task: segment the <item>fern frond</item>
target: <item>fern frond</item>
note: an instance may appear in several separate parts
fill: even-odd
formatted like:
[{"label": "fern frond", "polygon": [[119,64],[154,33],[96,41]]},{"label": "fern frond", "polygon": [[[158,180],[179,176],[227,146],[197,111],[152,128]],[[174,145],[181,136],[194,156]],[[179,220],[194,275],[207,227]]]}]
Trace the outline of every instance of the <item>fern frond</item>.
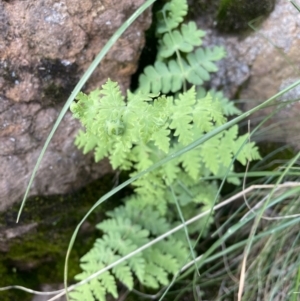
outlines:
[{"label": "fern frond", "polygon": [[172,121],[169,127],[175,130],[174,137],[178,136],[178,141],[184,145],[186,145],[193,140],[192,124],[191,123],[193,119],[192,117],[193,107],[196,101],[196,94],[195,89],[193,86],[190,90],[183,94],[180,94],[178,99],[175,100],[175,104],[173,108]]},{"label": "fern frond", "polygon": [[232,162],[233,157],[237,154],[236,158],[241,164],[245,165],[249,161],[256,160],[261,158],[259,154],[258,149],[254,142],[247,142],[247,134],[237,137],[238,130],[238,126],[236,125],[231,128],[217,135],[207,141],[200,146],[199,145],[200,155],[202,160],[206,167],[215,175],[222,176]]},{"label": "fern frond", "polygon": [[114,267],[112,270],[116,277],[120,281],[130,289],[132,289],[134,285],[134,280],[129,266],[124,263],[125,264],[120,264]]},{"label": "fern frond", "polygon": [[135,161],[135,169],[139,171],[142,171],[146,169],[152,165],[154,163],[153,162],[150,155],[151,151],[151,150],[146,144],[142,143],[141,143],[137,145],[133,147],[133,148],[129,155],[131,157],[129,157],[134,163]]},{"label": "fern frond", "polygon": [[177,51],[181,51],[185,53],[189,53],[193,50],[195,46],[199,46],[203,43],[201,38],[205,36],[205,32],[201,30],[198,30],[195,22],[190,21],[189,23],[181,25],[180,31],[176,30],[169,33],[165,33],[160,43],[158,50],[158,58],[166,58],[170,57]]},{"label": "fern frond", "polygon": [[160,61],[156,61],[153,66],[147,66],[139,77],[139,90],[146,92],[150,92],[157,93],[160,91],[165,94],[170,92],[174,93],[178,91],[182,88],[183,83],[183,79],[182,72],[178,63],[174,60],[170,60],[167,64]]},{"label": "fern frond", "polygon": [[[76,276],[76,280],[82,280],[99,270],[112,263],[150,241],[152,235],[158,235],[164,233],[171,228],[171,224],[156,211],[147,206],[144,213],[137,209],[129,199],[124,206],[117,207],[116,209],[108,213],[111,218],[98,224],[97,228],[104,232],[104,234],[101,239],[97,239],[93,247],[81,260],[82,273]],[[157,288],[161,285],[167,285],[169,282],[169,275],[174,275],[183,263],[182,257],[187,257],[188,251],[185,246],[173,239],[159,242],[160,244],[147,249],[141,253],[137,254],[121,264],[106,272],[86,284],[79,287],[71,294],[72,300],[80,301],[85,300],[83,296],[87,296],[93,300],[106,300],[105,295],[109,293],[116,299],[118,295],[117,290],[117,283],[118,279],[130,289],[133,289],[133,274],[137,277],[141,283],[152,288]]]},{"label": "fern frond", "polygon": [[158,130],[152,134],[152,139],[157,147],[167,154],[169,150],[170,139],[169,134],[170,136],[170,130],[166,128],[169,126],[166,123],[166,125],[162,127]]},{"label": "fern frond", "polygon": [[169,282],[168,277],[168,275],[164,269],[159,266],[155,264],[151,261],[149,261],[146,267],[147,272],[144,277],[144,279],[142,283],[146,286],[153,289],[157,289],[162,285],[166,286]]},{"label": "fern frond", "polygon": [[221,165],[228,167],[230,164],[235,153],[236,146],[236,142],[235,141],[238,135],[238,126],[236,125],[225,131],[224,131],[222,139],[220,139],[219,149],[222,153],[222,160]]},{"label": "fern frond", "polygon": [[213,62],[218,60],[226,55],[222,47],[215,47],[211,49],[207,48],[204,49],[200,48],[195,51],[195,53],[188,53],[187,57],[187,61],[184,65],[185,73],[185,77],[188,82],[195,85],[201,85],[205,81],[210,79],[209,73],[218,71],[218,69],[215,63]]},{"label": "fern frond", "polygon": [[220,103],[217,99],[213,100],[213,99],[209,93],[202,99],[197,100],[197,103],[193,111],[193,120],[195,124],[200,130],[200,132],[208,132],[212,130],[215,126],[219,126],[225,123],[226,122],[226,118],[224,117],[223,110]]},{"label": "fern frond", "polygon": [[186,16],[188,9],[188,5],[186,0],[171,0],[171,1],[167,3],[163,6],[162,10],[157,13],[157,27],[156,29],[159,34],[167,32],[177,27],[183,20],[184,16]]},{"label": "fern frond", "polygon": [[200,172],[200,165],[201,161],[199,155],[199,150],[196,148],[180,156],[180,161],[182,164],[182,166],[184,169],[189,175],[193,180],[197,180],[199,178]]},{"label": "fern frond", "polygon": [[79,149],[83,149],[83,154],[86,154],[92,150],[96,147],[98,143],[98,139],[97,136],[91,133],[84,132],[81,130],[80,130],[77,135],[75,139],[75,144]]},{"label": "fern frond", "polygon": [[[249,134],[246,134],[239,137],[238,138],[235,145],[235,150],[236,154],[239,150],[239,154],[237,155],[237,159],[242,165],[246,165],[248,161],[256,160],[261,159],[258,149],[254,142],[248,142],[248,138]],[[245,142],[246,140],[246,144],[242,147],[242,146]]]},{"label": "fern frond", "polygon": [[[80,301],[84,300],[85,301],[97,300],[100,301],[106,301],[106,294],[112,294],[113,298],[117,298],[118,296],[116,283],[114,278],[109,272],[105,272],[96,278],[90,281],[84,285],[80,286],[70,293],[71,300]],[[76,276],[76,280],[80,281],[85,279],[93,273],[97,271],[90,266],[85,265],[81,265],[81,268],[85,270],[84,272]],[[92,266],[97,267],[101,269],[105,267],[102,265],[94,265]]]},{"label": "fern frond", "polygon": [[223,93],[220,91],[210,90],[208,93],[214,98],[212,99],[217,99],[220,103],[223,109],[223,112],[225,116],[230,116],[237,115],[241,114],[241,112],[235,105],[233,101],[229,101],[229,99],[225,97]]},{"label": "fern frond", "polygon": [[172,161],[165,164],[161,167],[162,173],[162,177],[164,178],[165,182],[167,185],[171,185],[174,182],[178,175],[181,169],[180,170],[179,163],[179,159],[173,159]]},{"label": "fern frond", "polygon": [[[157,35],[161,37],[156,61],[153,66],[147,66],[139,78],[139,89],[133,93],[128,90],[126,102],[118,84],[109,80],[100,88],[88,94],[78,93],[77,102],[70,105],[73,116],[80,120],[85,129],[78,134],[75,143],[85,153],[94,150],[96,162],[107,156],[114,169],[131,170],[131,177],[148,168],[157,162],[226,122],[226,116],[240,113],[238,109],[219,92],[212,91],[208,93],[199,87],[196,95],[195,87],[175,96],[158,96],[161,92],[165,94],[180,92],[183,86],[186,91],[187,83],[198,86],[210,79],[210,74],[218,69],[216,62],[226,55],[223,47],[201,48],[192,53],[195,46],[200,46],[205,32],[198,30],[195,21],[180,25],[187,13],[188,5],[186,0],[169,0],[158,14]],[[180,222],[173,212],[174,193],[182,210],[184,220],[188,219],[200,212],[212,209],[218,189],[215,182],[208,182],[203,180],[212,174],[219,178],[224,177],[229,169],[233,169],[232,162],[236,154],[238,161],[245,165],[247,161],[260,158],[257,148],[253,142],[246,141],[247,135],[238,137],[238,127],[234,126],[228,130],[220,133],[199,146],[138,179],[133,183],[135,194],[125,200],[125,204],[107,213],[108,218],[96,226],[103,233],[88,253],[81,258],[82,273],[76,276],[76,280],[82,280],[148,243],[155,237],[165,233]],[[186,233],[182,231],[141,252],[71,292],[71,299],[75,301],[106,301],[107,294],[118,297],[117,285],[120,280],[129,290],[133,289],[134,278],[138,279],[140,283],[151,288],[158,288],[162,285],[167,286],[172,276],[176,274],[192,254],[186,243]],[[211,216],[195,222],[188,227],[189,233],[206,233],[213,220]],[[228,182],[238,184],[238,178],[228,178]]]},{"label": "fern frond", "polygon": [[190,254],[190,250],[187,248],[185,240],[178,240],[173,237],[169,237],[168,239],[161,241],[156,244],[156,247],[160,249],[162,253],[168,254],[173,257],[176,258],[180,266],[182,266],[188,259]]},{"label": "fern frond", "polygon": [[156,61],[153,66],[149,66],[145,67],[144,71],[139,78],[139,90],[146,92],[158,93],[160,91],[167,93],[171,92],[174,93],[181,89],[185,80],[194,85],[201,85],[205,81],[210,79],[209,73],[217,71],[218,68],[214,62],[219,58],[225,55],[223,48],[219,47],[215,47],[212,49],[197,49],[195,53],[188,53],[186,60],[184,58],[180,58],[182,67],[180,65],[176,60],[170,60],[166,63],[159,60]]},{"label": "fern frond", "polygon": [[222,159],[221,158],[221,154],[223,157],[223,153],[220,153],[219,146],[220,140],[219,142],[220,136],[221,135],[219,135],[210,139],[200,146],[199,148],[201,151],[201,156],[202,160],[207,168],[211,171],[210,172],[217,176],[218,173],[220,164]]}]

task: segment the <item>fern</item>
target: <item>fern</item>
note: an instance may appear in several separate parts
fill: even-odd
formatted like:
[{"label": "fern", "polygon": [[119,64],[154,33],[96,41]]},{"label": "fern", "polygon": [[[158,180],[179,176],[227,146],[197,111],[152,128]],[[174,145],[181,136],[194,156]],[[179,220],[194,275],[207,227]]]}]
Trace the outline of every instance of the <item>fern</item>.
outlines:
[{"label": "fern", "polygon": [[[246,148],[239,150],[246,141],[246,136],[238,137],[238,127],[234,126],[209,140],[192,151],[170,162],[166,165],[148,174],[135,182],[136,195],[125,209],[117,208],[115,213],[109,213],[112,219],[105,221],[98,226],[105,234],[95,245],[91,252],[84,257],[81,267],[85,272],[79,275],[76,279],[81,280],[89,274],[93,273],[95,267],[100,269],[148,242],[152,235],[158,235],[167,231],[170,226],[159,222],[162,216],[174,219],[168,212],[168,207],[173,204],[166,187],[172,185],[179,200],[187,219],[190,214],[206,210],[212,206],[217,189],[215,185],[206,184],[199,184],[198,179],[202,176],[213,174],[221,178],[224,174],[224,168],[230,164],[235,154],[240,151],[237,158],[243,165],[249,160],[260,158],[254,143],[248,143]],[[95,120],[92,126],[86,128],[86,135],[94,136],[101,127],[104,132],[104,138],[99,137],[93,139],[96,158],[99,151],[107,154],[114,168],[119,167],[123,169],[135,169],[132,175],[146,168],[158,160],[216,127],[226,122],[221,104],[217,99],[208,94],[202,99],[196,99],[195,87],[175,97],[155,97],[155,95],[133,94],[128,93],[127,103],[120,94],[116,93],[120,89],[113,83],[109,81],[97,95],[97,100],[91,101],[97,104],[98,112],[94,116]],[[154,256],[160,258],[169,255],[156,248],[153,254],[150,250],[128,261],[128,266],[121,265],[120,270],[116,268],[97,279],[97,286],[101,286],[101,295],[111,293],[115,297],[116,278],[123,283],[132,290],[133,276],[137,277],[141,283],[152,288],[167,284],[170,271],[154,262]],[[80,100],[71,108],[81,116],[86,116],[85,107],[81,105]],[[98,96],[104,95],[105,99],[114,98],[115,106],[101,105],[102,98]],[[115,126],[112,130],[107,122],[102,122],[103,116],[113,116]],[[92,147],[88,140],[82,139],[78,138],[79,145],[85,149]],[[199,222],[188,230],[193,231],[205,227],[204,222]],[[92,254],[97,254],[97,261],[90,265]],[[95,280],[89,284],[90,291],[94,292]],[[106,93],[109,84],[112,95]],[[183,177],[182,168],[187,173]],[[77,291],[73,300],[77,300],[77,295]],[[96,126],[99,119],[100,125]],[[154,230],[153,226],[159,227]],[[140,211],[144,213],[141,217]],[[179,183],[178,179],[184,182]],[[180,267],[179,262],[176,268]]]},{"label": "fern", "polygon": [[[180,91],[186,82],[195,85],[201,85],[205,81],[210,79],[209,72],[217,72],[217,67],[214,62],[219,60],[225,56],[225,50],[221,47],[215,47],[211,49],[206,48],[204,49],[200,48],[193,52],[194,48],[202,45],[202,38],[206,33],[198,29],[196,23],[191,21],[186,24],[181,24],[187,12],[187,0],[172,0],[164,6],[159,13],[157,29],[157,33],[161,38],[159,42],[157,58],[153,66],[149,66],[145,67],[144,71],[139,78],[139,90],[156,93],[161,92],[166,94],[170,92],[174,93]],[[180,23],[180,30],[172,29],[177,28]]]},{"label": "fern", "polygon": [[[101,269],[133,251],[150,241],[153,236],[159,235],[164,233],[171,228],[171,224],[157,212],[149,207],[143,212],[138,212],[133,204],[135,199],[127,201],[125,206],[118,207],[113,211],[109,212],[110,219],[104,221],[96,226],[104,233],[101,239],[97,239],[93,247],[81,260],[82,273],[76,276],[76,280],[83,280],[93,273]],[[70,293],[71,299],[76,300],[91,300],[95,299],[100,301],[105,300],[105,294],[111,294],[114,298],[118,298],[117,287],[117,280],[121,282],[130,290],[133,288],[133,276],[136,276],[143,285],[152,288],[157,288],[162,285],[167,285],[170,280],[170,276],[174,275],[184,263],[188,256],[188,250],[182,242],[172,238],[168,239],[138,254],[124,262],[114,267],[111,272],[105,272],[93,280],[79,287],[74,291]]]},{"label": "fern", "polygon": [[[158,12],[157,33],[159,41],[157,58],[153,66],[147,66],[139,78],[139,88],[133,93],[128,91],[125,98],[117,84],[109,79],[102,87],[88,94],[80,93],[71,108],[74,117],[80,120],[85,129],[78,134],[74,143],[86,153],[94,150],[96,162],[107,156],[114,169],[129,170],[133,176],[225,123],[228,116],[241,113],[221,92],[212,91],[206,92],[200,85],[210,79],[210,73],[217,71],[217,61],[224,57],[225,51],[221,47],[193,49],[202,45],[203,31],[199,30],[194,22],[182,23],[187,13],[188,6],[186,0],[171,0]],[[134,194],[129,198],[124,200],[125,204],[107,213],[108,218],[96,226],[103,234],[95,243],[93,247],[81,260],[82,273],[76,276],[76,280],[82,280],[147,243],[156,236],[165,233],[180,222],[174,207],[176,201],[182,212],[182,217],[186,220],[213,207],[218,188],[217,184],[204,179],[212,175],[222,179],[235,159],[244,165],[249,161],[259,159],[260,155],[254,143],[249,141],[247,135],[238,136],[238,126],[234,126],[210,139],[201,145],[138,179],[134,183]],[[106,300],[107,293],[118,298],[117,283],[122,282],[129,290],[133,289],[134,279],[137,278],[142,285],[154,289],[168,284],[172,276],[178,272],[189,256],[190,251],[186,244],[186,233],[181,231],[147,249],[94,279],[71,293],[72,299],[78,301]],[[208,219],[201,219],[188,227],[189,234],[202,233],[206,234],[212,222],[213,216]],[[236,178],[228,178],[227,181],[237,185],[240,181]],[[173,96],[166,96],[170,92]]]},{"label": "fern", "polygon": [[[209,93],[202,99],[197,99],[194,87],[176,97],[158,97],[152,94],[144,94],[140,92],[136,94],[128,93],[128,102],[119,93],[119,88],[116,84],[109,80],[98,93],[94,101],[89,99],[90,103],[97,103],[97,113],[94,112],[94,123],[86,128],[86,132],[78,136],[76,143],[85,150],[90,150],[94,145],[96,161],[104,155],[108,155],[113,168],[120,168],[124,170],[133,169],[132,175],[145,169],[175,150],[190,143],[201,136],[226,122],[221,102],[216,97],[212,97]],[[196,181],[203,172],[221,177],[224,176],[224,167],[229,166],[234,157],[235,153],[239,153],[236,160],[245,165],[248,160],[258,159],[259,155],[254,143],[247,144],[247,148],[239,151],[246,138],[237,136],[239,129],[235,126],[212,138],[191,152],[136,181],[136,192],[141,195],[145,204],[152,204],[163,214],[167,210],[167,206],[164,192],[167,185],[171,185],[174,181],[181,165],[191,178]],[[71,109],[84,118],[86,107],[81,105],[81,99],[92,98],[94,94],[87,96],[82,96],[77,103],[73,105]],[[105,103],[110,97],[114,101],[112,107]],[[103,121],[105,117],[114,119],[112,121]],[[104,105],[102,105],[101,95],[104,95]],[[103,135],[97,135],[98,131],[102,131]],[[85,137],[93,137],[92,142]],[[84,119],[82,124],[87,124]]]},{"label": "fern", "polygon": [[172,29],[177,28],[180,23],[182,22],[188,11],[188,5],[186,0],[173,0],[165,4],[161,11],[160,10],[157,14],[157,26],[156,31],[161,34],[167,32]]},{"label": "fern", "polygon": [[198,49],[195,53],[189,53],[186,59],[181,58],[180,63],[173,59],[166,62],[159,60],[155,62],[153,66],[149,66],[145,67],[144,71],[139,78],[139,90],[156,93],[161,92],[165,94],[170,92],[175,93],[182,89],[183,83],[186,81],[191,84],[196,85],[200,85],[211,78],[210,77],[209,72],[213,72],[217,71],[217,66],[213,62],[223,57],[225,54],[222,48],[216,48],[213,50],[206,50]]},{"label": "fern", "polygon": [[195,46],[199,46],[203,43],[201,38],[205,36],[205,32],[201,30],[198,30],[195,22],[190,21],[188,24],[182,24],[180,30],[181,31],[175,30],[170,33],[165,33],[162,38],[158,50],[160,58],[166,58],[170,57],[178,51],[188,53],[193,50]]}]

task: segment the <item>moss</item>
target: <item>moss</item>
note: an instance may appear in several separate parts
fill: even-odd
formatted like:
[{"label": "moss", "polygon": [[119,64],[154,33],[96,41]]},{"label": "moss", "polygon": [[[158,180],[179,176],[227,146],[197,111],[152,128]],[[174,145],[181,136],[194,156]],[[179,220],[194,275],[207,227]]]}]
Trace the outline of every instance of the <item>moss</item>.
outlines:
[{"label": "moss", "polygon": [[246,0],[221,0],[218,9],[217,15],[218,27],[220,31],[234,32],[241,31],[249,29],[248,23],[253,20],[259,17],[263,16],[267,16],[273,9],[275,4],[275,0],[254,0],[250,1]]},{"label": "moss", "polygon": [[274,8],[276,0],[201,0],[190,0],[191,5],[193,6],[193,10],[190,10],[189,14],[191,18],[201,19],[208,27],[215,27],[220,32],[245,34],[249,33],[246,31],[252,31],[249,26],[248,23],[255,20],[255,26],[257,26],[258,21],[263,21]]},{"label": "moss", "polygon": [[[77,224],[98,198],[111,189],[113,184],[112,176],[108,175],[75,193],[64,196],[60,195],[45,197],[32,197],[27,201],[23,215],[21,217],[20,225],[37,223],[36,227],[24,234],[9,240],[5,241],[5,248],[0,243],[0,287],[11,285],[22,285],[34,289],[39,289],[40,284],[47,283],[61,283],[63,280],[63,269],[66,251],[72,234]],[[105,210],[113,208],[111,202],[108,202],[94,213],[80,232],[71,253],[69,268],[69,279],[73,279],[74,276],[80,272],[79,265],[79,258],[87,252],[91,247],[95,239],[99,233],[95,231],[94,224],[98,222],[103,218]],[[19,208],[18,204],[0,215],[0,229],[2,230],[15,228],[21,226],[15,224],[15,219]],[[0,292],[0,301],[13,300],[31,300],[32,296],[26,293],[14,290],[8,291]],[[119,198],[117,195],[114,199],[116,203]]]},{"label": "moss", "polygon": [[62,86],[56,85],[53,83],[49,84],[44,90],[44,95],[43,95],[47,100],[51,99],[53,104],[59,103],[65,100],[66,100],[66,94],[67,94],[65,90]]}]

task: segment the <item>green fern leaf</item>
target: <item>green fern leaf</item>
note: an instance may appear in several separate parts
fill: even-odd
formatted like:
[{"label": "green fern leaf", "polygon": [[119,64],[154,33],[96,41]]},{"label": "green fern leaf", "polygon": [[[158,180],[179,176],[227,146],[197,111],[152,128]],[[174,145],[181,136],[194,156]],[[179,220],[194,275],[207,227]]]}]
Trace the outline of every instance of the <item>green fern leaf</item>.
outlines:
[{"label": "green fern leaf", "polygon": [[200,168],[200,164],[201,160],[199,154],[199,150],[196,148],[184,154],[180,157],[180,160],[184,169],[189,175],[192,179],[197,180],[199,177]]},{"label": "green fern leaf", "polygon": [[95,149],[95,162],[98,162],[107,156],[108,156],[108,151],[109,147],[105,147],[104,145],[101,146],[98,144]]},{"label": "green fern leaf", "polygon": [[[89,301],[94,300],[94,296],[90,287],[87,283],[86,285],[82,285],[81,287],[74,290],[69,293],[71,300],[80,301]],[[99,299],[97,300],[101,301],[104,299]],[[86,275],[87,278],[90,275]],[[105,293],[105,291],[102,287],[102,289]],[[100,285],[99,287],[101,287]],[[98,286],[98,283],[97,284]],[[101,288],[100,289],[101,291]]]},{"label": "green fern leaf", "polygon": [[156,289],[160,287],[160,283],[162,285],[166,285],[169,283],[168,276],[164,269],[155,264],[151,261],[146,265],[146,269],[147,273],[145,274],[143,284],[151,288]]},{"label": "green fern leaf", "polygon": [[202,39],[200,39],[206,35],[207,34],[203,31],[198,29],[196,23],[192,21],[191,21],[186,24],[182,24],[181,27],[181,31],[182,35],[186,41],[188,43],[194,46],[201,46],[202,44]]},{"label": "green fern leaf", "polygon": [[189,57],[189,62],[187,63],[184,59],[180,59],[183,66],[183,75],[186,80],[190,83],[194,85],[202,85],[204,81],[210,80],[210,76],[208,72],[198,64],[197,63],[193,58],[192,54],[190,53],[191,54]]},{"label": "green fern leaf", "polygon": [[112,270],[118,280],[122,282],[125,286],[126,285],[129,290],[132,290],[134,285],[134,281],[133,276],[130,269],[128,265],[124,264],[120,264],[116,266]]},{"label": "green fern leaf", "polygon": [[166,64],[160,61],[156,61],[153,66],[149,66],[145,67],[144,72],[140,75],[139,80],[139,89],[145,92],[150,92],[157,93],[161,91],[163,93],[176,92],[180,90],[182,86],[183,81],[182,76],[182,72],[176,61],[172,60]]},{"label": "green fern leaf", "polygon": [[219,145],[219,135],[217,135],[207,141],[200,146],[199,149],[201,153],[202,160],[207,168],[215,175],[217,174],[219,169],[220,163],[220,155],[218,147]]},{"label": "green fern leaf", "polygon": [[91,133],[87,133],[80,130],[77,135],[75,140],[75,144],[79,149],[83,149],[83,153],[86,154],[90,151],[94,149],[98,142],[97,136],[96,136]]},{"label": "green fern leaf", "polygon": [[[98,285],[94,285],[93,288],[93,293],[96,299],[97,300],[102,301],[106,301],[106,291],[98,282]],[[94,299],[89,299],[92,300]]]},{"label": "green fern leaf", "polygon": [[219,147],[219,151],[221,155],[222,153],[222,165],[224,165],[226,169],[230,166],[233,157],[233,153],[235,148],[235,141],[237,137],[238,133],[238,126],[236,125],[227,130],[222,133],[223,134],[222,138],[220,140]]},{"label": "green fern leaf", "polygon": [[[106,301],[105,295],[110,292],[116,299],[118,296],[117,289],[115,281],[111,274],[109,272],[105,272],[97,277],[96,279],[93,279],[87,283],[77,288],[69,294],[72,300],[81,301],[83,300],[90,301],[95,299],[101,301]],[[82,269],[87,269],[86,271],[74,277],[78,280],[84,280],[93,273],[98,271],[94,269],[98,266],[94,264],[92,269],[88,269],[86,265],[81,265]],[[98,264],[99,270],[105,266],[99,266]]]},{"label": "green fern leaf", "polygon": [[164,253],[158,248],[154,246],[153,248],[149,249],[147,249],[144,253],[147,260],[152,262],[163,269],[165,271],[171,274],[175,274],[180,268],[179,264],[175,257],[169,254],[165,253]]},{"label": "green fern leaf", "polygon": [[163,8],[157,15],[157,29],[156,29],[159,34],[164,33],[175,28],[182,22],[184,17],[187,13],[188,9],[187,1],[185,0],[171,0],[171,1],[165,4]]},{"label": "green fern leaf", "polygon": [[96,89],[89,94],[91,95],[85,95],[85,94],[81,92],[77,95],[76,100],[77,98],[78,102],[73,102],[70,107],[71,112],[72,112],[74,117],[81,120],[82,124],[87,127],[89,127],[95,120],[97,116],[97,112],[96,108],[100,107],[99,106],[99,100],[100,90]]},{"label": "green fern leaf", "polygon": [[[118,113],[120,107],[124,107],[125,103],[124,102],[124,97],[123,97],[119,86],[118,83],[114,82],[109,79],[108,79],[106,83],[102,85],[102,89],[100,91],[100,95],[102,95],[101,100],[101,108],[104,109],[109,109],[113,108],[113,112],[115,109]],[[91,98],[94,95],[90,95]]]},{"label": "green fern leaf", "polygon": [[168,66],[170,71],[172,75],[171,88],[171,92],[174,93],[180,91],[182,87],[184,79],[182,75],[182,71],[180,67],[176,61],[175,60],[171,60],[168,62]]},{"label": "green fern leaf", "polygon": [[[162,234],[166,232],[170,229],[170,225],[165,218],[161,216],[161,214],[153,209],[153,206],[148,206],[142,209],[143,214],[141,216],[141,211],[139,205],[137,204],[142,203],[143,199],[139,196],[134,195],[126,200],[125,206],[121,206],[116,208],[112,211],[107,212],[108,216],[116,219],[121,216],[121,217],[125,217],[130,219],[134,224],[141,225],[143,228],[148,230],[151,234],[156,236]],[[106,228],[109,229],[109,224]],[[111,230],[114,230],[113,226]]]},{"label": "green fern leaf", "polygon": [[102,284],[106,289],[107,292],[111,294],[114,298],[117,298],[118,296],[116,283],[114,278],[109,272],[105,272],[99,276],[99,280],[100,279]]},{"label": "green fern leaf", "polygon": [[174,239],[173,237],[169,237],[167,240],[161,241],[155,245],[162,251],[160,252],[166,253],[174,257],[178,262],[180,267],[181,266],[188,260],[188,259],[190,255],[190,252],[186,245],[186,241]]},{"label": "green fern leaf", "polygon": [[[239,154],[237,155],[237,159],[242,165],[246,165],[248,161],[256,160],[261,159],[261,157],[258,151],[258,149],[254,142],[247,142],[249,134],[247,134],[240,136],[236,141],[235,145],[235,149],[234,151],[236,154],[239,150]],[[241,146],[245,143],[246,140],[246,144],[243,147]],[[240,148],[242,147],[242,149],[240,152]]]},{"label": "green fern leaf", "polygon": [[167,185],[171,185],[175,180],[180,171],[180,167],[178,166],[179,160],[177,159],[173,159],[172,161],[167,163],[162,166],[162,172],[164,180]]},{"label": "green fern leaf", "polygon": [[201,132],[208,132],[212,130],[215,126],[216,125],[218,126],[223,124],[226,122],[221,105],[217,100],[213,100],[212,96],[208,93],[205,98],[198,100],[196,105],[193,111],[193,122],[194,120],[196,126],[200,129]]},{"label": "green fern leaf", "polygon": [[137,163],[134,166],[137,171],[142,171],[146,169],[152,165],[153,163],[150,156],[151,149],[146,145],[147,144],[142,143],[133,147],[133,148],[129,156],[132,161]]},{"label": "green fern leaf", "polygon": [[213,50],[205,49],[198,48],[194,53],[188,53],[187,58],[187,64],[183,59],[182,61],[184,66],[185,72],[185,77],[189,83],[196,85],[201,85],[205,81],[209,80],[210,78],[209,72],[214,72],[218,70],[217,66],[211,61],[217,60],[223,55],[222,48],[215,47]]},{"label": "green fern leaf", "polygon": [[218,70],[218,69],[214,63],[211,62],[218,61],[226,56],[226,53],[223,47],[220,47],[216,46],[212,48],[200,48],[195,51],[195,55],[196,61],[208,71],[210,72],[214,72]]},{"label": "green fern leaf", "polygon": [[161,235],[165,233],[169,230],[171,229],[170,225],[165,218],[160,215],[159,212],[153,210],[149,208],[147,208],[143,217],[139,221],[142,226],[150,231],[152,235],[156,236]]},{"label": "green fern leaf", "polygon": [[190,90],[183,94],[179,94],[179,99],[176,99],[175,102],[174,109],[173,107],[172,121],[169,127],[175,130],[174,137],[179,136],[177,140],[185,146],[193,140],[192,124],[191,123],[193,119],[192,116],[193,109],[192,108],[196,101],[195,97],[196,95],[194,86]]},{"label": "green fern leaf", "polygon": [[[139,86],[141,90],[146,92],[151,91],[155,92],[158,91],[166,91],[170,89],[168,83],[169,85],[170,81],[166,79],[171,76],[167,67],[163,62],[155,62],[154,66],[149,66],[145,67],[144,72],[144,73],[139,76]],[[165,82],[167,85],[162,86],[162,81],[164,77]],[[156,70],[161,70],[161,74]],[[163,76],[160,75],[162,74]],[[162,92],[165,93],[167,92]]]},{"label": "green fern leaf", "polygon": [[[144,284],[144,285],[153,289],[158,289],[160,285],[159,284],[157,280],[152,274],[148,273],[144,276],[143,282],[142,280],[142,284]],[[152,268],[153,268],[153,265],[149,266],[148,264],[146,267],[147,269]]]},{"label": "green fern leaf", "polygon": [[[180,180],[178,184],[177,182],[177,185],[172,185],[174,191],[179,204],[181,205],[179,206],[184,206],[191,203],[192,199],[192,196],[188,189]],[[173,196],[170,192],[168,195],[168,197],[171,201],[172,199],[172,203],[175,203]]]},{"label": "green fern leaf", "polygon": [[166,129],[167,124],[165,126],[160,128],[160,129],[153,133],[152,138],[154,141],[154,143],[156,146],[167,154],[169,150],[170,138],[169,139],[170,130]]},{"label": "green fern leaf", "polygon": [[192,51],[195,46],[199,46],[203,43],[201,38],[206,34],[202,31],[197,29],[196,23],[191,21],[187,24],[181,24],[181,32],[175,30],[170,33],[165,33],[161,41],[161,44],[158,51],[158,57],[166,58],[170,57],[177,51],[181,51],[187,53]]},{"label": "green fern leaf", "polygon": [[122,143],[118,143],[116,144],[115,144],[114,148],[110,156],[110,161],[114,169],[121,168],[124,170],[128,170],[131,168],[132,164],[128,159],[126,153],[125,151],[124,153],[124,146]]},{"label": "green fern leaf", "polygon": [[229,116],[238,115],[242,113],[235,105],[233,101],[229,101],[229,99],[225,97],[223,93],[220,91],[210,90],[208,93],[211,95],[214,100],[218,100],[222,106],[223,112],[225,116]]},{"label": "green fern leaf", "polygon": [[210,210],[214,204],[214,202],[217,192],[217,187],[215,183],[214,182],[212,183],[200,183],[190,188],[191,191],[193,195],[193,202],[197,203],[198,204],[202,204],[201,210],[203,211]]},{"label": "green fern leaf", "polygon": [[143,283],[146,269],[146,263],[144,258],[142,254],[138,254],[128,260],[128,264],[131,269],[134,273],[140,282]]}]

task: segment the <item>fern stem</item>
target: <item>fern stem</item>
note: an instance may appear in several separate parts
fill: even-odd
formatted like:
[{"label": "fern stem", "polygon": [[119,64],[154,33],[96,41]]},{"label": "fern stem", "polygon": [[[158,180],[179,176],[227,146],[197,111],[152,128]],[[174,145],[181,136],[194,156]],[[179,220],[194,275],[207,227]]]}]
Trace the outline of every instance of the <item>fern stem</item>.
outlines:
[{"label": "fern stem", "polygon": [[[184,74],[185,74],[181,58],[180,54],[177,48],[176,51],[175,49],[178,64],[180,67],[183,77],[183,91],[185,92],[187,91],[187,87],[185,78]],[[172,31],[169,27],[167,22],[166,19],[165,11],[163,9],[163,15],[166,25],[167,29],[168,27],[168,32],[170,35],[172,41],[175,46],[177,44],[174,41],[173,34],[172,36]]]}]

